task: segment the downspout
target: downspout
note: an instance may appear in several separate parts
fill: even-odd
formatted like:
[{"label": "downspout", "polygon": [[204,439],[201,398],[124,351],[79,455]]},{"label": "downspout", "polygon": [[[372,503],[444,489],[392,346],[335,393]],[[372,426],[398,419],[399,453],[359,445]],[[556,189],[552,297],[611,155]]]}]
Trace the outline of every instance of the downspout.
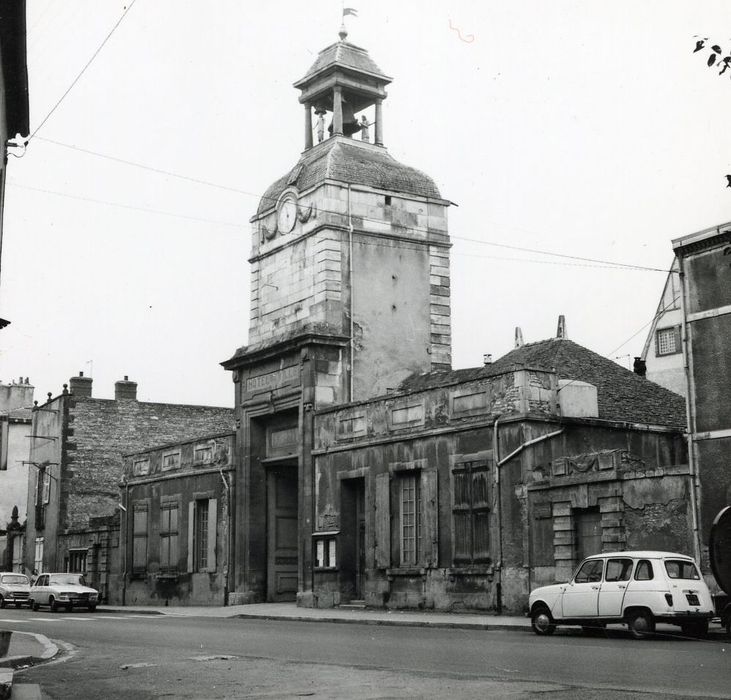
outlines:
[{"label": "downspout", "polygon": [[123,558],[122,598],[122,606],[126,605],[127,570],[127,552],[129,544],[128,521],[129,493],[129,482],[125,480],[125,491],[124,506],[122,514],[123,526],[123,541],[124,545],[122,554]]},{"label": "downspout", "polygon": [[219,472],[225,488],[226,496],[226,515],[227,549],[228,551],[226,564],[224,582],[224,606],[229,605],[228,600],[230,588],[231,564],[233,560],[232,547],[232,520],[231,495],[231,490],[222,468],[219,467]]},{"label": "downspout", "polygon": [[679,278],[681,287],[682,339],[684,354],[684,368],[686,383],[686,414],[688,423],[687,430],[687,442],[689,473],[694,557],[701,566],[701,550],[698,511],[698,497],[697,493],[698,485],[695,435],[696,427],[695,402],[695,384],[690,368],[692,350],[689,335],[689,323],[687,317],[687,300],[686,296],[688,291],[683,270],[683,262],[679,261],[680,265]]},{"label": "downspout", "polygon": [[354,291],[353,268],[353,226],[351,212],[351,185],[348,183],[347,192],[348,239],[349,252],[348,263],[348,268],[350,295],[349,309],[350,325],[349,331],[350,339],[350,369],[349,392],[348,400],[351,402],[355,400],[354,393],[354,373],[355,351],[354,326]]},{"label": "downspout", "polygon": [[497,416],[493,425],[493,458],[495,466],[495,474],[494,478],[497,491],[498,542],[498,556],[497,569],[498,573],[497,592],[497,608],[499,615],[502,611],[502,581],[503,559],[503,533],[502,510],[502,496],[500,472],[500,467],[516,456],[526,448],[557,436],[564,432],[564,428],[534,438],[523,443],[501,460],[499,452],[499,443],[498,424],[501,416]]}]

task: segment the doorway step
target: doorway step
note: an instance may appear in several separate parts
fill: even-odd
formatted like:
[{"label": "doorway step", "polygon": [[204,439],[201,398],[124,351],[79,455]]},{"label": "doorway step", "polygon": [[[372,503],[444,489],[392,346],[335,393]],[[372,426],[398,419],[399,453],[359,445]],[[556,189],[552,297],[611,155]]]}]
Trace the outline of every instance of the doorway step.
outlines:
[{"label": "doorway step", "polygon": [[346,603],[342,603],[337,607],[340,609],[358,609],[358,610],[367,608],[364,600],[354,599]]}]

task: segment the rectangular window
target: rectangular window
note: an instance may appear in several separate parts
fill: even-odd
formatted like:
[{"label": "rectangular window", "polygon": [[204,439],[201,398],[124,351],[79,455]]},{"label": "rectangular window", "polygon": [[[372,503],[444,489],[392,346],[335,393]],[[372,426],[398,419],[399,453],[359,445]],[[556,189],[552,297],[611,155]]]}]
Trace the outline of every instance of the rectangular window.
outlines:
[{"label": "rectangular window", "polygon": [[422,404],[392,409],[391,414],[392,424],[400,427],[409,424],[415,424],[423,421],[424,412]]},{"label": "rectangular window", "polygon": [[213,462],[213,448],[209,445],[200,445],[195,447],[194,452],[194,462],[197,464],[207,464]]},{"label": "rectangular window", "polygon": [[67,572],[82,573],[86,573],[87,569],[87,556],[88,550],[84,549],[82,550],[70,550],[67,562]]},{"label": "rectangular window", "polygon": [[217,534],[217,498],[197,498],[188,502],[187,545],[187,571],[194,573],[215,572],[217,568],[216,560]]},{"label": "rectangular window", "polygon": [[172,452],[164,453],[162,457],[162,462],[161,467],[162,471],[165,471],[178,468],[180,465],[180,452],[178,451]]},{"label": "rectangular window", "polygon": [[9,424],[9,420],[5,417],[0,417],[0,471],[4,471],[7,470],[8,458]]},{"label": "rectangular window", "polygon": [[195,505],[195,558],[194,567],[196,571],[205,571],[208,567],[208,525],[209,503],[207,499],[204,500],[196,500]]},{"label": "rectangular window", "polygon": [[133,476],[140,476],[149,474],[149,458],[139,459],[133,462]]},{"label": "rectangular window", "polygon": [[656,355],[660,356],[680,353],[682,351],[680,325],[674,327],[658,329],[656,333]]},{"label": "rectangular window", "polygon": [[148,509],[146,504],[136,504],[133,508],[133,540],[132,563],[132,572],[133,574],[146,572],[147,568],[148,517]]},{"label": "rectangular window", "polygon": [[34,568],[34,571],[38,574],[43,571],[44,543],[44,537],[36,537],[35,540]]},{"label": "rectangular window", "polygon": [[417,565],[420,560],[422,529],[422,508],[420,478],[420,472],[399,476],[400,502],[400,537],[401,565]]},{"label": "rectangular window", "polygon": [[453,511],[454,533],[454,564],[466,564],[483,563],[489,561],[489,462],[481,461],[458,463],[453,470]]},{"label": "rectangular window", "polygon": [[178,568],[178,505],[176,501],[171,503],[163,503],[161,507],[160,536],[160,571],[169,573],[177,572]]}]

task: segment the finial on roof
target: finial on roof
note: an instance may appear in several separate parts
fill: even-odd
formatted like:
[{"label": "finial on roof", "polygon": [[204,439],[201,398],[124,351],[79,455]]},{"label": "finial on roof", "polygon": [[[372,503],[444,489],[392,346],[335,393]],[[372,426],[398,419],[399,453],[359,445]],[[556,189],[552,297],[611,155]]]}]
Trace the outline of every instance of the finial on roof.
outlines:
[{"label": "finial on roof", "polygon": [[524,346],[524,341],[522,331],[520,327],[515,327],[515,343],[514,347],[517,348]]},{"label": "finial on roof", "polygon": [[340,40],[344,42],[348,35],[348,34],[347,30],[343,21],[339,33]]},{"label": "finial on roof", "polygon": [[556,338],[563,339],[569,339],[567,334],[565,316],[563,315],[559,315],[556,336]]}]

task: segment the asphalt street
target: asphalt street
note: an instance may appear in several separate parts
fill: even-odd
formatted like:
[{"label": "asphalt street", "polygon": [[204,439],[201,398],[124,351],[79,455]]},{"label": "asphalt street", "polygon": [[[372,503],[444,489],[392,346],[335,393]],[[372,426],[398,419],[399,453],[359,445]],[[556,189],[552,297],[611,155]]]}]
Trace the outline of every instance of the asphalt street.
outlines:
[{"label": "asphalt street", "polygon": [[526,698],[549,692],[560,698],[631,698],[635,696],[729,698],[731,686],[731,641],[722,639],[694,640],[670,637],[635,642],[621,631],[599,636],[586,636],[568,629],[548,638],[525,632],[397,627],[350,624],[95,613],[43,613],[8,609],[0,611],[0,628],[40,633],[58,642],[64,651],[57,661],[22,671],[22,682],[39,683],[48,699],[76,698],[227,698],[284,697],[358,698],[456,697]]}]

